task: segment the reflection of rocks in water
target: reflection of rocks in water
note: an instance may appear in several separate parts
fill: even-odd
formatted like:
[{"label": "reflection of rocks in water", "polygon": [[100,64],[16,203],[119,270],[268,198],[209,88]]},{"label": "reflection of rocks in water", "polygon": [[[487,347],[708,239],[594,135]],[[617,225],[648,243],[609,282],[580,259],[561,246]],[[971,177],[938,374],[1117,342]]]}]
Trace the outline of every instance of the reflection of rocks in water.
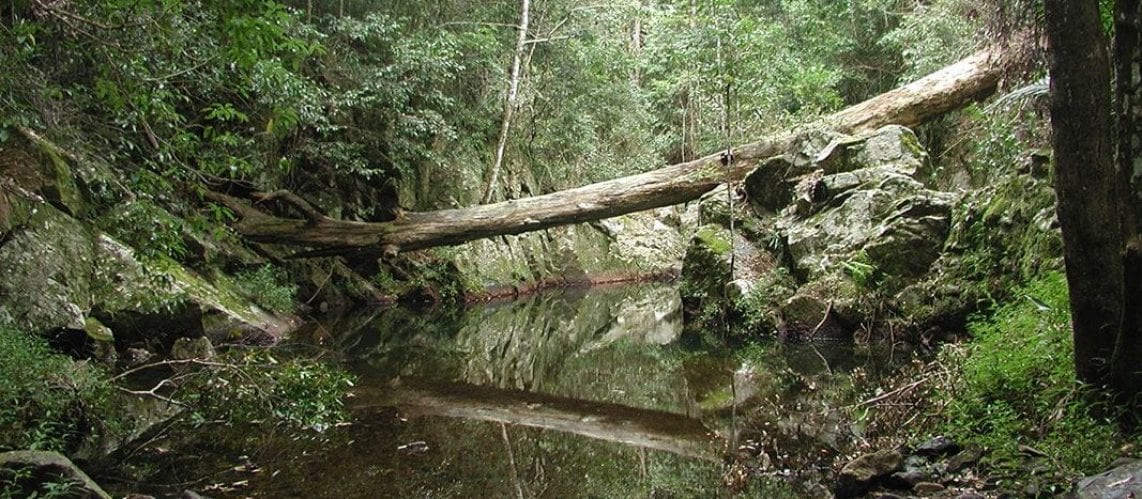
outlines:
[{"label": "reflection of rocks in water", "polygon": [[680,374],[662,366],[662,359],[653,354],[654,348],[634,345],[666,345],[677,339],[681,329],[680,299],[675,286],[648,285],[545,293],[515,301],[452,310],[452,316],[442,316],[449,308],[413,312],[400,308],[385,311],[374,322],[370,331],[351,341],[341,341],[350,355],[366,361],[380,377],[416,377],[589,398],[593,400],[627,400],[639,406],[664,410],[677,410],[682,397],[671,393],[684,384]]},{"label": "reflection of rocks in water", "polygon": [[[666,344],[676,338],[681,326],[679,312],[680,302],[676,288],[659,286],[600,290],[540,297],[497,309],[489,309],[457,334],[457,343],[467,355],[462,377],[465,382],[534,391],[557,392],[570,396],[589,396],[594,399],[606,399],[622,393],[610,393],[610,389],[629,391],[629,386],[610,386],[612,379],[596,379],[601,364],[609,374],[606,378],[623,375],[612,371],[616,362],[620,368],[655,360],[642,358],[644,351],[615,350],[617,344]],[[570,385],[568,380],[580,380]],[[644,385],[645,379],[634,386]]]},{"label": "reflection of rocks in water", "polygon": [[682,331],[681,299],[677,290],[673,288],[661,287],[652,289],[646,293],[625,298],[619,303],[614,322],[609,331],[601,338],[588,345],[588,349],[600,348],[622,339],[640,343],[663,345],[673,343],[680,335]]}]

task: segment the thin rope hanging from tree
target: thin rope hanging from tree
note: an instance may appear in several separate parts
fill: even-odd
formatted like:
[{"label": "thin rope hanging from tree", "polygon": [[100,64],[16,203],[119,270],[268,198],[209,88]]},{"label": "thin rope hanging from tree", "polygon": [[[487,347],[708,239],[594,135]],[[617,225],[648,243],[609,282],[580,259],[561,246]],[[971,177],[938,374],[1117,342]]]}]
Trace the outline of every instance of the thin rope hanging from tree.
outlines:
[{"label": "thin rope hanging from tree", "polygon": [[[734,158],[730,128],[730,113],[732,82],[729,72],[729,66],[728,57],[723,56],[722,32],[717,21],[715,21],[715,28],[718,32],[716,56],[718,69],[723,86],[722,99],[722,115],[721,132],[724,146],[721,158],[721,162],[727,174],[726,187],[730,237],[730,249],[729,272],[731,282],[735,279],[736,248],[735,243],[735,223],[732,179],[728,178],[729,173],[734,165]],[[732,45],[732,37],[727,29],[728,45]]]}]

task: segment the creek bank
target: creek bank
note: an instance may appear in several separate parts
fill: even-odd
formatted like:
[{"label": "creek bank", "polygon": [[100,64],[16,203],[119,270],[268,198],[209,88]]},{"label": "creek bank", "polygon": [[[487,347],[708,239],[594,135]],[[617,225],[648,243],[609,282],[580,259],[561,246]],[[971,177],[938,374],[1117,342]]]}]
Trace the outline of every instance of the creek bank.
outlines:
[{"label": "creek bank", "polygon": [[[185,220],[175,223],[175,215],[122,189],[123,182],[107,164],[74,154],[27,130],[0,144],[0,269],[0,328],[19,336],[45,338],[53,351],[68,354],[43,365],[59,366],[63,363],[92,374],[93,382],[101,386],[97,401],[74,395],[74,402],[59,413],[39,414],[48,420],[19,421],[38,410],[41,399],[61,398],[52,390],[67,389],[68,380],[55,379],[70,372],[70,367],[44,373],[43,387],[15,403],[23,412],[6,412],[3,431],[23,432],[40,424],[45,435],[57,430],[65,433],[58,443],[43,446],[57,448],[82,462],[99,459],[180,411],[179,406],[162,401],[162,395],[112,377],[116,371],[211,350],[202,345],[274,345],[299,326],[302,320],[285,309],[272,309],[258,302],[235,272],[222,273],[220,261],[238,263],[240,268],[265,265],[267,258],[193,231]],[[186,252],[182,263],[155,249],[157,242]],[[13,342],[7,351],[34,352],[22,342]],[[75,423],[53,430],[44,429],[63,420]],[[181,347],[188,344],[198,346],[195,353]]]},{"label": "creek bank", "polygon": [[[935,497],[965,499],[992,497],[1041,497],[1065,495],[1077,499],[1123,499],[1137,497],[1142,491],[1142,459],[1121,458],[1110,466],[1108,471],[1076,480],[1070,490],[1059,490],[1034,480],[1016,490],[1005,490],[1004,484],[1010,477],[989,475],[983,462],[986,456],[985,449],[971,445],[962,447],[948,437],[938,436],[911,449],[887,449],[861,455],[845,464],[838,474],[834,488],[835,497],[842,499],[856,497],[875,497],[883,499],[899,497]],[[1028,457],[1041,457],[1040,452],[1030,446],[1025,446]]]},{"label": "creek bank", "polygon": [[921,497],[953,497],[962,498],[973,497],[981,492],[976,488],[983,485],[974,468],[983,456],[983,449],[974,446],[962,447],[948,437],[938,436],[911,449],[887,449],[861,455],[845,464],[838,473],[833,491],[836,497],[842,499],[868,495],[874,497],[892,497],[896,492]]}]

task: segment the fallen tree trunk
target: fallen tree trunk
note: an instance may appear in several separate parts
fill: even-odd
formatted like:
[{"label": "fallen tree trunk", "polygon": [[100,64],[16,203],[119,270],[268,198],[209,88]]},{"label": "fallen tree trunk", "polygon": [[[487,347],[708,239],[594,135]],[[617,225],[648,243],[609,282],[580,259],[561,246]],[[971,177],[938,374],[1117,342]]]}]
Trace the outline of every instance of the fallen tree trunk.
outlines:
[{"label": "fallen tree trunk", "polygon": [[[255,241],[306,246],[325,249],[310,254],[331,254],[367,248],[380,249],[388,257],[400,252],[461,243],[491,236],[517,234],[561,225],[591,221],[694,200],[722,183],[741,180],[762,161],[786,152],[796,136],[792,131],[734,148],[728,166],[724,152],[644,173],[534,197],[457,209],[407,213],[393,221],[379,223],[344,221],[307,213],[308,219],[293,219],[270,216],[237,199],[219,193],[209,193],[208,197],[233,209],[241,218],[234,226],[239,233]],[[982,51],[914,82],[840,111],[821,120],[814,126],[852,135],[866,134],[890,123],[912,127],[994,92],[1000,75],[997,53]]]}]

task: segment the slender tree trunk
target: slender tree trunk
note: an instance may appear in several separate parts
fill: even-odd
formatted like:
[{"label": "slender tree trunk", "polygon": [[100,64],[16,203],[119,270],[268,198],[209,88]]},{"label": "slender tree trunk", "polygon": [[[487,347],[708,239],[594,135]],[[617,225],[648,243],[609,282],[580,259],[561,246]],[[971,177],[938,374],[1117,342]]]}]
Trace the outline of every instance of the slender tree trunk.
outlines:
[{"label": "slender tree trunk", "polygon": [[482,205],[489,203],[493,197],[498,182],[510,129],[511,121],[516,107],[521,71],[521,63],[525,48],[529,22],[530,0],[521,0],[521,11],[517,41],[513,57],[510,75],[508,92],[505,100],[500,132],[494,160],[485,176],[485,184],[481,201]]},{"label": "slender tree trunk", "polygon": [[632,23],[630,37],[630,53],[633,64],[630,77],[632,87],[638,89],[641,85],[641,76],[639,68],[641,61],[643,43],[642,36],[642,0],[636,0],[635,4],[636,10]]},{"label": "slender tree trunk", "polygon": [[1122,221],[1118,179],[1114,159],[1114,131],[1111,120],[1111,83],[1107,41],[1101,25],[1097,0],[1045,0],[1047,33],[1051,49],[1051,115],[1055,161],[1055,186],[1058,200],[1057,209],[1064,240],[1064,252],[1074,333],[1076,375],[1083,381],[1100,384],[1108,381],[1109,367],[1122,321],[1124,295]]},{"label": "slender tree trunk", "polygon": [[[480,238],[533,231],[560,225],[590,221],[694,200],[722,183],[742,179],[764,160],[788,152],[796,135],[790,131],[733,148],[734,162],[727,167],[722,164],[722,152],[649,172],[544,195],[466,208],[407,214],[391,222],[372,223],[337,220],[309,213],[306,219],[289,219],[269,216],[236,199],[211,192],[207,196],[232,208],[241,218],[234,226],[238,232],[254,240],[326,248],[307,256],[344,253],[366,248],[389,255],[436,246],[458,244]],[[913,83],[883,94],[821,120],[816,126],[850,134],[869,133],[887,124],[913,126],[993,92],[999,76],[998,66],[990,51],[983,51]]]}]

